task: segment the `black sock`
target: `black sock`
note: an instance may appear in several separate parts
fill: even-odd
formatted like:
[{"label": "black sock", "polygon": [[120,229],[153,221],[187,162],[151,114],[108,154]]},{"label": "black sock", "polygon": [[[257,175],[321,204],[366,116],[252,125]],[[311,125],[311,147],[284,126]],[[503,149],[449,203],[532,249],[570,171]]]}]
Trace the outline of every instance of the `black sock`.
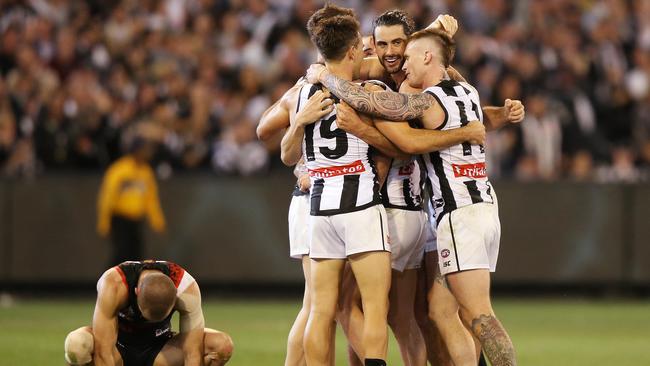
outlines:
[{"label": "black sock", "polygon": [[378,359],[370,359],[366,358],[364,364],[364,366],[386,366],[386,362],[384,360]]},{"label": "black sock", "polygon": [[488,366],[485,358],[483,352],[480,353],[480,354],[478,366]]}]

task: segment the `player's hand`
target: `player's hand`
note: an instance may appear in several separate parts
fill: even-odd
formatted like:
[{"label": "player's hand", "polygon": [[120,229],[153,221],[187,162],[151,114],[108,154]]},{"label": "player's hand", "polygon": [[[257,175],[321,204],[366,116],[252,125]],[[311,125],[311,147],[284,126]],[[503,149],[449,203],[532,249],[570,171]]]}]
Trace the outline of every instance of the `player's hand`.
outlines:
[{"label": "player's hand", "polygon": [[448,33],[452,38],[458,30],[458,22],[453,16],[446,14],[442,15],[441,13],[432,24],[432,27],[442,30]]},{"label": "player's hand", "polygon": [[363,121],[361,120],[356,111],[345,102],[341,101],[337,106],[336,119],[337,127],[347,132],[357,136],[361,134],[360,132],[364,125]]},{"label": "player's hand", "polygon": [[304,126],[315,122],[331,113],[334,110],[333,101],[330,97],[329,91],[322,92],[324,91],[319,90],[312,95],[302,109],[295,115],[295,123],[299,126]]},{"label": "player's hand", "polygon": [[485,145],[486,133],[485,126],[479,121],[471,121],[464,127],[467,135],[467,140],[470,144],[477,145]]},{"label": "player's hand", "polygon": [[308,69],[306,74],[306,78],[309,83],[316,84],[320,83],[320,79],[323,75],[323,74],[327,73],[327,70],[323,64],[312,64]]},{"label": "player's hand", "polygon": [[510,123],[519,123],[524,119],[525,115],[525,108],[523,104],[520,100],[516,100],[506,99],[504,105],[506,116],[507,121]]},{"label": "player's hand", "polygon": [[299,189],[303,192],[308,192],[311,186],[311,184],[310,177],[308,173],[305,173],[298,178],[298,183]]}]

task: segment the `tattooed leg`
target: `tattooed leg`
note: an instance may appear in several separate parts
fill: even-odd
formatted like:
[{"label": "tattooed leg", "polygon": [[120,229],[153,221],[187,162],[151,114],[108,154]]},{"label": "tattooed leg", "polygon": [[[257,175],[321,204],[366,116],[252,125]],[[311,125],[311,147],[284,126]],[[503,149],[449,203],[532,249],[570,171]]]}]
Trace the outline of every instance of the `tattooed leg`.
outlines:
[{"label": "tattooed leg", "polygon": [[472,320],[471,328],[473,333],[480,341],[484,352],[487,356],[493,366],[516,366],[516,362],[514,348],[511,340],[504,328],[497,318],[493,315],[487,315],[483,314]]}]

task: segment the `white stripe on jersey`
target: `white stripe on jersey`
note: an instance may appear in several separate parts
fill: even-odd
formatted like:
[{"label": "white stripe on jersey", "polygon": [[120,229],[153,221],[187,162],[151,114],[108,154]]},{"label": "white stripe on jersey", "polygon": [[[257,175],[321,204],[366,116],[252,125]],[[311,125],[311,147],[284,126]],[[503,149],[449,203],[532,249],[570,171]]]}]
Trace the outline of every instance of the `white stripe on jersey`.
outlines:
[{"label": "white stripe on jersey", "polygon": [[[432,184],[437,219],[440,220],[445,213],[450,212],[457,208],[481,202],[493,202],[491,195],[492,188],[488,180],[485,162],[485,151],[483,146],[464,143],[436,152],[423,155],[428,177]],[[428,88],[424,91],[435,97],[445,113],[445,121],[439,129],[448,130],[461,127],[474,120],[484,122],[478,93],[472,86],[464,82],[458,82],[450,80],[444,80],[435,86]]]},{"label": "white stripe on jersey", "polygon": [[[331,215],[356,211],[381,203],[379,192],[379,187],[374,163],[369,157],[370,146],[362,140],[338,128],[336,124],[336,103],[334,111],[316,122],[305,127],[305,136],[303,140],[303,157],[310,174],[311,182],[311,215]],[[319,85],[305,84],[300,91],[297,110],[304,106],[310,96],[322,87]]]}]

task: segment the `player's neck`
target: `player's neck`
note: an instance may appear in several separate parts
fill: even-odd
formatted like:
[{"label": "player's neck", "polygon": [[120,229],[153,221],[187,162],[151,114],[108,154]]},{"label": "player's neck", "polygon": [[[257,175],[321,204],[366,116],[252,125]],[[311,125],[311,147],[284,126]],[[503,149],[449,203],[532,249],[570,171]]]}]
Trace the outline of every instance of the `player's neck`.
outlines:
[{"label": "player's neck", "polygon": [[326,62],[326,67],[329,72],[334,75],[342,79],[350,81],[353,79],[353,71],[351,66],[347,64],[343,63],[335,62]]},{"label": "player's neck", "polygon": [[394,83],[398,91],[400,86],[404,81],[405,79],[405,72],[402,70],[399,71],[395,73],[391,74],[390,75],[390,76]]},{"label": "player's neck", "polygon": [[432,75],[434,73],[428,73],[425,77],[422,84],[422,89],[425,89],[434,86],[438,84],[443,80],[440,76]]}]

